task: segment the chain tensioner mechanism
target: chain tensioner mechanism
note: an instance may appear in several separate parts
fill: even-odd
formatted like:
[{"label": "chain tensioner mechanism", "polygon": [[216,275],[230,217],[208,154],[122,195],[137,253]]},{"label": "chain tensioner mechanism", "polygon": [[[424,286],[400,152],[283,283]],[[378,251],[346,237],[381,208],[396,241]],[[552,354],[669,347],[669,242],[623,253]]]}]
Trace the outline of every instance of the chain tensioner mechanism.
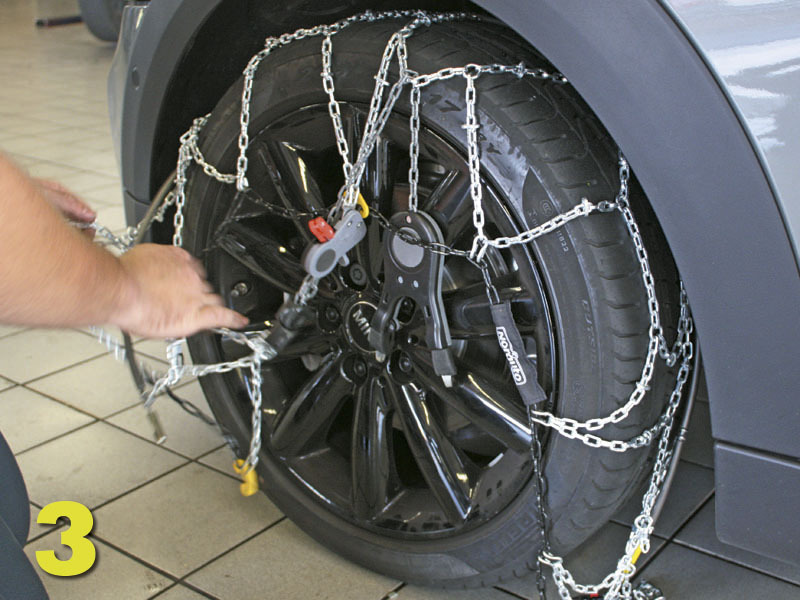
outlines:
[{"label": "chain tensioner mechanism", "polygon": [[422,243],[443,244],[443,236],[435,220],[424,212],[399,212],[392,217],[391,222],[397,230],[387,233],[384,239],[384,283],[380,301],[371,323],[368,338],[379,360],[384,360],[393,345],[394,333],[397,327],[396,316],[403,298],[412,298],[421,308],[426,322],[426,343],[431,352],[434,371],[440,376],[447,387],[451,387],[456,370],[450,349],[451,341],[449,327],[442,300],[442,267],[445,255],[427,251],[420,245],[410,243],[403,238],[407,236]]},{"label": "chain tensioner mechanism", "polygon": [[334,270],[337,263],[346,266],[350,263],[346,254],[359,243],[366,236],[366,227],[360,212],[355,209],[346,209],[333,230],[332,236],[329,228],[317,227],[321,234],[316,237],[325,241],[309,246],[306,250],[303,257],[303,266],[307,273],[318,280],[324,277]]}]

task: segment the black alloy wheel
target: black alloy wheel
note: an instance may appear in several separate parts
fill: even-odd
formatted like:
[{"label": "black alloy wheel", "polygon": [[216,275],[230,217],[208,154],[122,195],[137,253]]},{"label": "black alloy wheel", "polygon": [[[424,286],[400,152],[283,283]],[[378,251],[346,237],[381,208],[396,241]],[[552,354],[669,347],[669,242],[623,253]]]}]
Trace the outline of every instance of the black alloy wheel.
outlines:
[{"label": "black alloy wheel", "polygon": [[[372,209],[366,239],[351,253],[352,261],[323,280],[318,297],[310,303],[315,319],[286,351],[265,367],[264,448],[329,509],[360,527],[400,538],[444,536],[480,525],[503,509],[530,479],[530,431],[524,409],[496,339],[482,273],[463,257],[447,256],[444,263],[443,294],[458,372],[451,389],[433,372],[421,306],[406,297],[401,304],[395,348],[381,363],[366,337],[382,291],[385,229],[374,212],[388,216],[407,209],[408,185],[407,121],[399,115],[391,117],[368,164],[361,190]],[[286,296],[295,292],[304,276],[300,257],[312,238],[305,219],[279,218],[258,203],[268,202],[306,213],[327,214],[341,185],[340,161],[332,134],[322,139],[319,132],[331,129],[326,105],[306,106],[259,132],[252,140],[248,176],[253,192],[238,199],[210,238],[205,259],[212,283],[226,294],[228,303],[256,323],[270,320]],[[420,162],[420,209],[436,219],[449,246],[469,250],[474,234],[468,168],[462,154],[445,140],[423,127]],[[517,323],[531,353],[535,352],[542,382],[551,389],[556,367],[551,358],[554,337],[545,295],[531,255],[522,249],[512,252],[491,251],[489,261],[501,298],[511,300]],[[495,235],[512,235],[519,230],[487,182],[483,182]],[[361,137],[368,107],[346,103],[341,107],[351,146]],[[217,359],[230,360],[242,354],[237,345],[219,344]],[[232,375],[227,382],[233,395],[243,397],[241,378]]]}]

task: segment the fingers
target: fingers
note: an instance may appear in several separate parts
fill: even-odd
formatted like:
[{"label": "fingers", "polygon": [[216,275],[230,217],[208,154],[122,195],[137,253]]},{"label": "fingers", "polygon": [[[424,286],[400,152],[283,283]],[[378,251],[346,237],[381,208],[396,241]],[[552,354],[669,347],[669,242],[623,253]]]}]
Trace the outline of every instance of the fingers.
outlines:
[{"label": "fingers", "polygon": [[216,327],[226,327],[232,329],[239,329],[244,327],[250,322],[246,317],[234,311],[223,306],[211,305],[205,305],[199,310],[197,322],[198,330],[209,329]]},{"label": "fingers", "polygon": [[49,203],[62,213],[66,218],[76,221],[87,223],[94,221],[96,217],[96,212],[69,190],[57,182],[46,180],[38,180],[42,193]]},{"label": "fingers", "polygon": [[204,299],[203,305],[224,306],[224,302],[222,298],[218,295],[211,291],[211,287],[209,284],[209,292],[203,296],[203,301]]},{"label": "fingers", "polygon": [[149,337],[182,337],[194,334],[201,330],[218,327],[241,328],[249,322],[246,317],[225,307],[222,297],[215,293],[211,285],[206,279],[206,273],[201,263],[184,250],[176,247],[152,244],[140,244],[119,258],[129,275],[135,280],[137,292],[131,306],[123,307],[122,313],[127,316],[122,319],[127,330]]}]

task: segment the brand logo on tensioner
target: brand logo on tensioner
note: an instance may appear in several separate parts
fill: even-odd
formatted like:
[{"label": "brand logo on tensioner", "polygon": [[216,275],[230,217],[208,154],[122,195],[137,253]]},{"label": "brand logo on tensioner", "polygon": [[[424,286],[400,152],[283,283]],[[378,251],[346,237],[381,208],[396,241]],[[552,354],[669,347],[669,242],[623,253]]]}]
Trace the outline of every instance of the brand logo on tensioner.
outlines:
[{"label": "brand logo on tensioner", "polygon": [[521,385],[526,384],[527,380],[519,358],[519,353],[515,351],[513,346],[504,327],[496,327],[496,332],[499,344],[505,355],[510,368],[511,373],[516,385]]}]

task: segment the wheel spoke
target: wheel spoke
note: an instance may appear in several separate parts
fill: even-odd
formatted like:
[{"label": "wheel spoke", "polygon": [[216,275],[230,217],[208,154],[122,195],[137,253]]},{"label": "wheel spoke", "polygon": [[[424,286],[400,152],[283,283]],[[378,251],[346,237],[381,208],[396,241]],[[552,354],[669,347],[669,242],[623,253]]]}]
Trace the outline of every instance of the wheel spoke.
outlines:
[{"label": "wheel spoke", "polygon": [[271,437],[272,446],[284,456],[298,456],[323,434],[325,429],[341,407],[345,399],[352,391],[352,383],[341,374],[342,354],[331,354],[309,380],[288,403],[276,418],[276,424]]},{"label": "wheel spoke", "polygon": [[[324,212],[325,203],[317,183],[300,154],[293,146],[286,142],[270,138],[258,144],[255,149],[255,153],[274,187],[280,201],[286,208],[297,209],[307,212]],[[309,241],[313,238],[304,223],[292,220],[303,237]]]},{"label": "wheel spoke", "polygon": [[[467,339],[496,335],[491,316],[489,303],[484,282],[480,281],[442,294],[452,338]],[[510,301],[515,315],[521,316],[517,323],[521,335],[533,335],[535,331],[534,319],[537,315],[536,307],[531,297],[525,289],[514,285],[513,274],[495,280],[499,296],[502,301]]]},{"label": "wheel spoke", "polygon": [[471,222],[473,205],[470,194],[470,182],[468,173],[460,171],[450,171],[442,179],[426,200],[424,210],[434,212],[440,215],[442,221],[448,224],[444,233],[445,243],[449,245],[453,243],[467,225]]},{"label": "wheel spoke", "polygon": [[395,175],[397,169],[396,158],[392,144],[386,139],[379,137],[375,145],[375,149],[368,159],[362,181],[362,192],[370,203],[376,206],[385,216],[390,214]]},{"label": "wheel spoke", "polygon": [[280,245],[273,240],[236,221],[231,221],[223,230],[218,233],[213,243],[215,245],[250,271],[270,284],[288,293],[295,293],[302,281],[302,267],[298,261]]},{"label": "wheel spoke", "polygon": [[382,270],[383,266],[383,241],[381,237],[382,232],[381,227],[376,218],[372,218],[367,221],[367,232],[364,240],[356,248],[356,256],[359,263],[366,270],[368,278],[373,289],[378,289],[379,285],[378,276]]},{"label": "wheel spoke", "polygon": [[[461,372],[455,377],[451,388],[447,388],[439,377],[432,374],[432,367],[426,364],[424,368],[415,368],[415,375],[419,381],[467,419],[474,425],[487,433],[507,447],[523,452],[530,449],[531,435],[526,414],[522,406],[514,403],[509,398],[514,396],[499,389],[487,379],[474,371]],[[420,364],[424,350],[420,350],[414,354],[416,364]]]},{"label": "wheel spoke", "polygon": [[335,336],[325,334],[309,329],[307,329],[299,334],[297,338],[290,343],[275,357],[269,362],[272,364],[298,359],[304,355],[313,354],[329,354],[334,344]]},{"label": "wheel spoke", "polygon": [[351,105],[342,111],[342,124],[350,152],[348,158],[351,163],[354,162],[360,145],[366,119],[366,114],[361,110]]},{"label": "wheel spoke", "polygon": [[390,438],[383,384],[377,379],[372,379],[362,386],[356,395],[353,426],[351,454],[353,503],[355,513],[359,518],[371,519],[378,515],[389,502],[391,470]]},{"label": "wheel spoke", "polygon": [[410,384],[388,386],[393,403],[402,423],[410,449],[421,472],[441,508],[453,524],[459,524],[465,521],[471,510],[471,486],[465,457],[451,442],[436,422],[426,400],[422,398],[417,389]]},{"label": "wheel spoke", "polygon": [[[362,180],[361,191],[369,205],[378,209],[384,215],[391,215],[396,161],[392,146],[388,140],[379,136],[372,153],[368,158]],[[383,245],[381,236],[382,230],[375,218],[367,222],[368,228],[365,242],[356,247],[359,263],[366,269],[373,287],[377,287],[377,277],[383,265]],[[360,136],[363,131],[363,122],[366,115],[353,108],[344,115],[345,127],[352,149],[354,141],[360,145]]]}]

